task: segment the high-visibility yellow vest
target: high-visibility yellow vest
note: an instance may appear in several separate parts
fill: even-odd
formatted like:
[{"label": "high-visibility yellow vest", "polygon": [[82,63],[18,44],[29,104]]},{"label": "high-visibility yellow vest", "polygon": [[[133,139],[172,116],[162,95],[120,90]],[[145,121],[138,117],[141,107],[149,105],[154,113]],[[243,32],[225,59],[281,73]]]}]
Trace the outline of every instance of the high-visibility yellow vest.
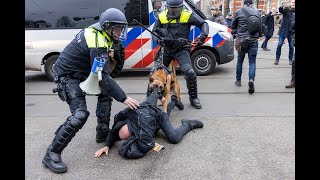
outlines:
[{"label": "high-visibility yellow vest", "polygon": [[[91,48],[106,48],[107,53],[108,51],[108,49],[112,46],[113,42],[106,32],[104,31],[103,30],[101,34],[101,32],[91,27],[89,27],[84,30],[84,34],[87,44],[88,47]],[[97,42],[96,44],[96,40],[97,38]]]},{"label": "high-visibility yellow vest", "polygon": [[[187,23],[192,13],[193,12],[188,10],[184,9],[183,9],[180,16],[180,22],[178,23]],[[162,25],[163,24],[168,24],[169,22],[167,18],[168,9],[164,11],[159,14],[159,19]],[[177,23],[175,18],[174,20],[170,21],[170,23]]]}]

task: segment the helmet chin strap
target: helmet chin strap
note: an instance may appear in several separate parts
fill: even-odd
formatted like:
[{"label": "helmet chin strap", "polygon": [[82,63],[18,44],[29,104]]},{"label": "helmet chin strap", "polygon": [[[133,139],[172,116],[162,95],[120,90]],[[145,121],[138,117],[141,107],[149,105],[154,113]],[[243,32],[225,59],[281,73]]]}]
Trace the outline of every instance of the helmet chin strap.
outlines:
[{"label": "helmet chin strap", "polygon": [[[111,30],[104,30],[108,35],[110,37],[112,41],[116,40],[115,36],[116,37],[118,37],[114,35],[114,27],[113,26],[109,29]],[[109,31],[110,31],[110,32],[109,33]]]}]

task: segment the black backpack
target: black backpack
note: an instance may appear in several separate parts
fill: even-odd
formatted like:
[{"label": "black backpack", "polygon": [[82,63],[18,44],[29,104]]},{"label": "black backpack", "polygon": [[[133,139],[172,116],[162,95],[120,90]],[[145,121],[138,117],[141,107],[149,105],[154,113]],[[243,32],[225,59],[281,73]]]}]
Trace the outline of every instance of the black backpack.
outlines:
[{"label": "black backpack", "polygon": [[262,26],[262,22],[260,17],[254,14],[249,14],[245,8],[241,8],[242,12],[243,11],[247,18],[247,29],[250,35],[255,35],[258,31],[260,34]]}]

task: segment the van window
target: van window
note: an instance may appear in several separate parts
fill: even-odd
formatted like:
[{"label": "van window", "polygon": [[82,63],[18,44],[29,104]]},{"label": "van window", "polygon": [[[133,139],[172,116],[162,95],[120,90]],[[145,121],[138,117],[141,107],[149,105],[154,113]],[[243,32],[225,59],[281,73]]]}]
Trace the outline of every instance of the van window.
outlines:
[{"label": "van window", "polygon": [[55,29],[74,28],[82,28],[92,24],[98,21],[99,17],[99,5],[97,0],[93,1],[79,0],[65,0],[58,3],[56,1],[48,0],[25,0],[25,28],[33,28],[46,29],[51,28]]},{"label": "van window", "polygon": [[149,25],[149,21],[148,4],[148,0],[112,0],[108,1],[104,0],[101,5],[103,9],[107,9],[112,7],[121,10],[125,15],[130,26],[137,25],[135,24],[137,23],[132,20],[135,19],[139,21],[143,24],[145,25]]},{"label": "van window", "polygon": [[81,29],[98,22],[100,14],[109,8],[116,8],[120,10],[124,13],[127,18],[129,25],[133,25],[133,18],[138,20],[145,25],[149,25],[148,0],[89,0],[66,0],[58,2],[50,0],[25,0],[25,29],[35,29],[33,28],[42,29]]}]

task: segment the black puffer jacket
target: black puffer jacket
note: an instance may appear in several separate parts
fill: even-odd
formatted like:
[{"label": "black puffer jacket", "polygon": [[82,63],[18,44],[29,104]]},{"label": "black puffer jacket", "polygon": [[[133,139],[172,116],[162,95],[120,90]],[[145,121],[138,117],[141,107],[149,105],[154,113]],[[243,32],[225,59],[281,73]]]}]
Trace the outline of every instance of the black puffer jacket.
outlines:
[{"label": "black puffer jacket", "polygon": [[[257,40],[261,34],[257,33],[254,35],[252,35],[250,36],[247,30],[247,18],[243,11],[240,9],[236,11],[232,22],[231,28],[232,32],[231,33],[236,35],[238,37],[249,37],[249,41],[257,41]],[[260,15],[259,11],[253,8],[246,5],[244,7],[248,12],[250,14],[254,14],[260,17]]]},{"label": "black puffer jacket", "polygon": [[114,124],[106,140],[105,145],[111,148],[117,140],[121,140],[118,134],[120,129],[123,125],[127,124],[129,131],[133,134],[130,138],[123,142],[119,149],[118,153],[123,157],[127,159],[132,158],[134,159],[142,157],[149,151],[154,147],[155,143],[153,138],[155,134],[160,128],[160,122],[161,118],[168,118],[168,115],[163,111],[157,107],[151,105],[146,102],[142,102],[138,108],[134,110],[127,108],[123,110],[116,114],[114,120]]}]

